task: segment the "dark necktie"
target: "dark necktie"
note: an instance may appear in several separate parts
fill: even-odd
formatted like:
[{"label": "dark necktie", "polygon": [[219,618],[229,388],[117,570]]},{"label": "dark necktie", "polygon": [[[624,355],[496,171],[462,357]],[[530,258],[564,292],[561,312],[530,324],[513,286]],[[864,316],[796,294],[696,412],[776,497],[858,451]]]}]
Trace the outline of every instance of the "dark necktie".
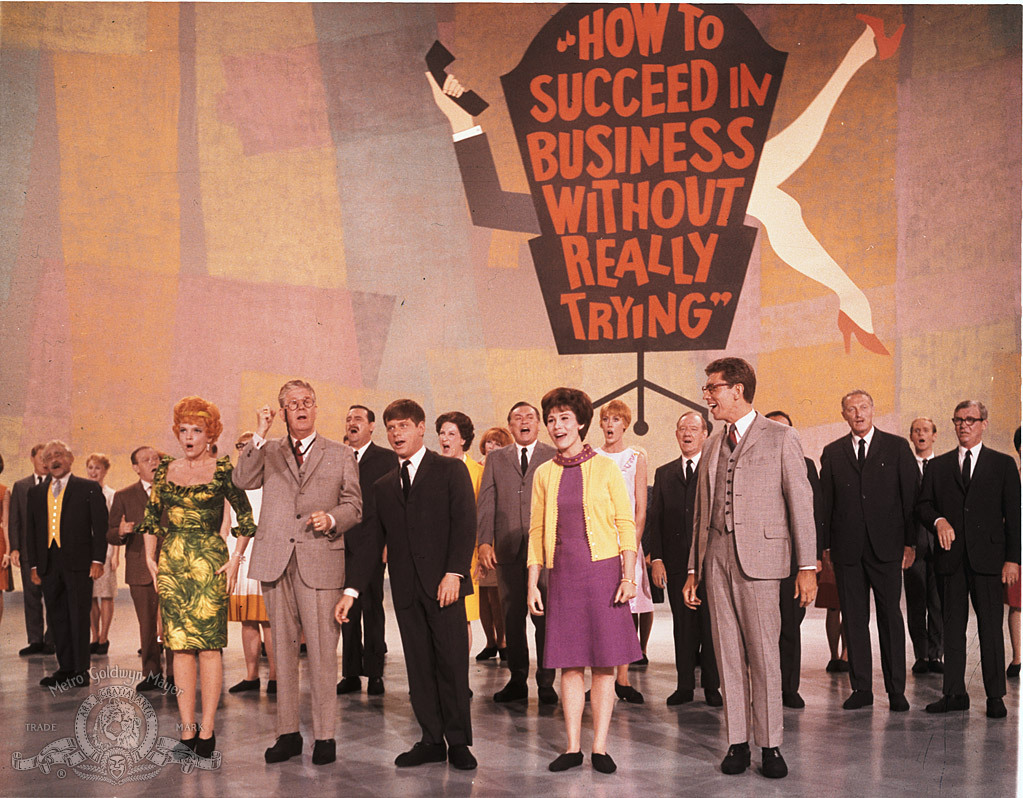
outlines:
[{"label": "dark necktie", "polygon": [[929,459],[925,459],[922,461],[921,472],[921,480],[925,476],[929,463]]},{"label": "dark necktie", "polygon": [[729,427],[728,441],[730,450],[734,450],[737,445],[738,441],[736,426],[735,424],[731,424]]},{"label": "dark necktie", "polygon": [[357,463],[359,462],[360,455],[359,450],[355,450],[354,452],[354,456]]},{"label": "dark necktie", "polygon": [[863,465],[865,460],[866,443],[864,438],[860,438],[858,444],[857,464],[861,469]]},{"label": "dark necktie", "polygon": [[521,471],[523,476],[525,475],[528,468],[528,463],[527,448],[522,446],[521,453],[521,459],[520,463]]},{"label": "dark necktie", "polygon": [[304,456],[302,452],[301,445],[301,441],[296,441],[293,445],[293,449],[297,463],[300,467],[304,460]]},{"label": "dark necktie", "polygon": [[402,465],[400,478],[401,480],[401,486],[404,497],[407,499],[411,488],[410,467],[410,461],[406,460]]},{"label": "dark necktie", "polygon": [[691,459],[686,459],[685,479],[686,483],[690,482],[693,475],[693,464]]},{"label": "dark necktie", "polygon": [[967,450],[964,457],[962,468],[962,479],[964,490],[968,490],[971,477],[971,451]]}]

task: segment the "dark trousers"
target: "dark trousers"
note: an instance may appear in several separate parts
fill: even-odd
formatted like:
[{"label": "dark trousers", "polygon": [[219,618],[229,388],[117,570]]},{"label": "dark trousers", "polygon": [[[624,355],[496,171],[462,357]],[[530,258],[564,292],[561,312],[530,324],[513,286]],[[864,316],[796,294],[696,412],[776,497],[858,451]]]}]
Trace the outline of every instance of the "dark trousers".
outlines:
[{"label": "dark trousers", "polygon": [[442,609],[434,595],[430,595],[418,581],[411,606],[395,610],[402,643],[408,678],[411,705],[422,730],[421,741],[428,744],[471,745],[472,740],[468,670],[468,631],[463,598]]},{"label": "dark trousers", "polygon": [[[162,647],[157,639],[160,631],[157,626],[158,609],[159,605],[158,596],[152,584],[144,585],[129,585],[130,594],[133,602],[139,626],[142,671],[144,675],[158,677],[164,673],[161,661]],[[172,656],[168,650],[166,674],[168,678],[173,677]]]},{"label": "dark trousers", "polygon": [[945,665],[943,692],[947,695],[961,695],[967,692],[965,682],[968,599],[972,600],[977,622],[983,680],[987,696],[1002,698],[1006,693],[1003,628],[1002,623],[1003,591],[1000,575],[984,575],[973,572],[964,551],[963,563],[956,571],[943,577],[943,616],[945,636]]},{"label": "dark trousers", "polygon": [[795,591],[796,573],[783,580],[780,585],[779,604],[781,616],[781,632],[779,640],[779,649],[783,692],[788,693],[798,692],[800,684],[801,656],[801,637],[800,626],[806,614],[806,609],[800,606],[799,599],[794,597]]},{"label": "dark trousers", "polygon": [[53,635],[52,630],[47,623],[44,633],[44,604],[42,586],[33,584],[31,580],[31,570],[23,564],[21,571],[22,582],[24,590],[24,609],[27,638],[29,644],[53,644]]},{"label": "dark trousers", "polygon": [[385,618],[383,604],[383,587],[385,564],[381,562],[368,586],[355,601],[348,614],[349,622],[341,626],[342,649],[342,678],[357,678],[362,675],[373,678],[383,677],[385,646]]},{"label": "dark trousers", "polygon": [[910,568],[904,571],[904,582],[906,603],[907,625],[916,660],[942,660],[943,628],[941,594],[939,578],[935,571],[932,560],[918,557]]},{"label": "dark trousers", "polygon": [[[543,616],[531,616],[527,607],[527,572],[525,556],[514,562],[497,566],[499,596],[505,619],[505,634],[507,650],[507,660],[512,680],[524,683],[529,679],[529,653],[526,619],[529,615],[534,627],[537,667],[536,674],[537,686],[549,687],[554,685],[555,670],[542,668],[545,636],[545,621]],[[544,568],[541,572],[539,584],[542,600],[546,606],[547,573]]]},{"label": "dark trousers", "polygon": [[835,572],[850,670],[851,689],[872,692],[872,661],[869,626],[870,615],[869,598],[872,590],[874,598],[881,663],[885,689],[891,695],[904,695],[906,675],[905,628],[900,606],[902,583],[901,559],[891,562],[879,562],[868,543],[859,562],[848,564],[833,563]]},{"label": "dark trousers", "polygon": [[687,573],[668,574],[666,590],[673,617],[673,632],[677,678],[677,689],[682,690],[695,690],[695,668],[698,659],[701,671],[701,686],[704,690],[720,688],[720,679],[713,645],[709,606],[707,599],[705,581],[701,581],[697,589],[697,596],[703,601],[697,610],[690,609],[684,603],[682,593]]},{"label": "dark trousers", "polygon": [[51,565],[42,579],[42,587],[46,610],[54,636],[54,643],[59,670],[74,673],[88,672],[90,665],[90,617],[93,583],[88,571],[77,571]]}]

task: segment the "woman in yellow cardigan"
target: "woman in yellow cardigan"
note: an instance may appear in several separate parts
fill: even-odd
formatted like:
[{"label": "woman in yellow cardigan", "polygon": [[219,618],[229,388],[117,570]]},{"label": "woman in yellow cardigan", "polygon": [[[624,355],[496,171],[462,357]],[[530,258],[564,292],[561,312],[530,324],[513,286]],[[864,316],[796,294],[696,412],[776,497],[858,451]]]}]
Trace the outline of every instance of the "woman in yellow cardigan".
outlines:
[{"label": "woman in yellow cardigan", "polygon": [[[559,387],[544,396],[541,409],[551,438],[558,451],[554,459],[538,467],[533,482],[528,558],[528,603],[531,614],[547,616],[544,667],[562,669],[562,697],[568,745],[566,751],[549,764],[550,771],[562,771],[582,764],[581,727],[585,699],[584,668],[592,669],[591,703],[594,733],[591,765],[600,772],[613,773],[617,767],[605,748],[614,702],[615,667],[638,659],[641,654],[628,603],[635,595],[636,533],[632,507],[621,472],[611,459],[599,456],[584,440],[593,415],[593,405],[585,392]],[[549,570],[547,606],[543,605],[538,585],[541,566]]]}]

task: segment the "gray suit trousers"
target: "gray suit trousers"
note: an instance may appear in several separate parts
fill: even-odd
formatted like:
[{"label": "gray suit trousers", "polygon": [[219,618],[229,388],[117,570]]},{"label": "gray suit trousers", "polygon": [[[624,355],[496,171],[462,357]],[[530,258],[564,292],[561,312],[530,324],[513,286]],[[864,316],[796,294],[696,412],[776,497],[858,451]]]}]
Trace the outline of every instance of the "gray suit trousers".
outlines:
[{"label": "gray suit trousers", "polygon": [[337,650],[340,628],[334,617],[334,608],[342,593],[342,589],[314,589],[302,582],[294,552],[282,575],[274,582],[261,582],[262,589],[274,638],[274,653],[278,682],[277,705],[277,734],[282,735],[299,731],[299,652],[303,629],[307,646],[314,736],[316,740],[334,740],[337,722],[336,684],[338,679]]},{"label": "gray suit trousers", "polygon": [[780,626],[779,580],[747,578],[738,563],[734,536],[711,529],[707,546],[705,574],[715,652],[720,674],[729,746],[750,741],[751,713],[754,744],[761,747],[776,747],[782,744],[783,725],[779,649]]}]

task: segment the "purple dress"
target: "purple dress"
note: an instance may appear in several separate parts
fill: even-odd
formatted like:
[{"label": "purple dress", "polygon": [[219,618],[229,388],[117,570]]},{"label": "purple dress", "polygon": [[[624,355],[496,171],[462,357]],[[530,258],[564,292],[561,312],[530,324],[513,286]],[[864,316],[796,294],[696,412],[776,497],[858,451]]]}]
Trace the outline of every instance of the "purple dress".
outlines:
[{"label": "purple dress", "polygon": [[619,556],[593,562],[585,530],[581,464],[597,454],[587,445],[582,453],[572,458],[564,458],[559,452],[554,459],[555,465],[563,468],[557,497],[558,507],[556,537],[553,566],[549,574],[546,613],[546,635],[544,662],[545,668],[610,667],[633,662],[642,655],[628,602],[615,606],[613,600],[621,580],[621,565]]}]

